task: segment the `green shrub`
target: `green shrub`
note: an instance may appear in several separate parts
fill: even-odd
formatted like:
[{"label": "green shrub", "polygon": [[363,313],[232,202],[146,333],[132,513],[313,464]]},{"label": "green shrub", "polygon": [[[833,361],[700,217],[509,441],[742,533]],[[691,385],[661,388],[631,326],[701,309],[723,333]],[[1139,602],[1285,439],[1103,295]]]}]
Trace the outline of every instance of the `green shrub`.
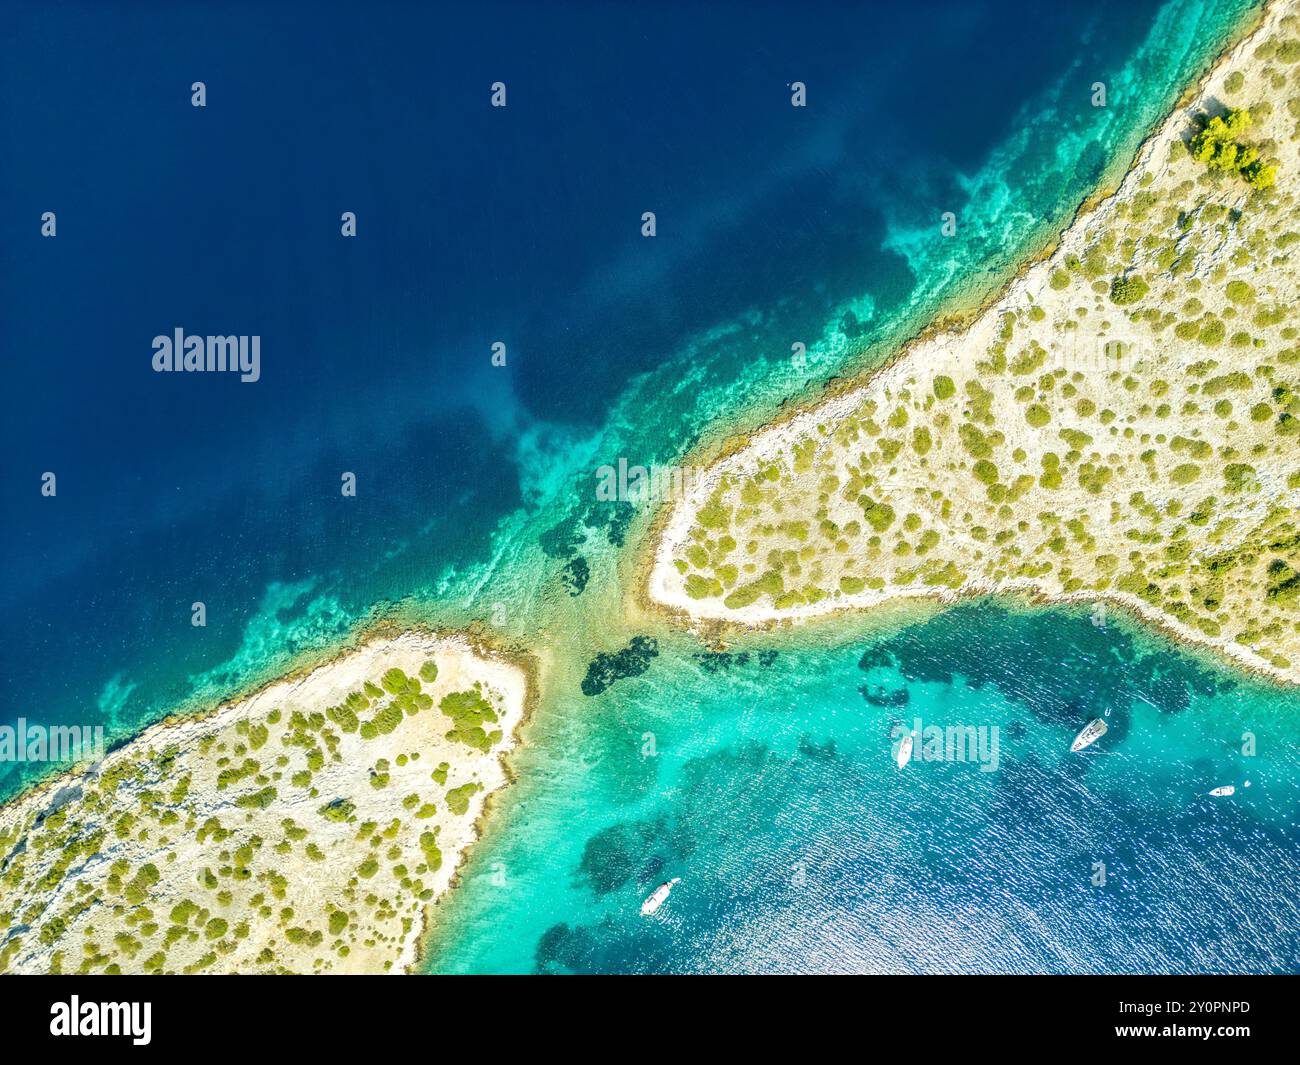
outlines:
[{"label": "green shrub", "polygon": [[1224,468],[1224,478],[1227,488],[1231,491],[1239,491],[1246,487],[1254,478],[1256,474],[1255,468],[1247,464],[1239,463],[1231,463]]},{"label": "green shrub", "polygon": [[723,594],[722,583],[715,578],[707,578],[695,572],[687,576],[684,587],[687,595],[694,599],[714,598]]},{"label": "green shrub", "polygon": [[1226,295],[1232,302],[1242,304],[1251,302],[1254,298],[1254,290],[1246,281],[1235,280],[1228,283],[1226,287]]},{"label": "green shrub", "polygon": [[1118,305],[1129,305],[1139,301],[1149,292],[1149,285],[1138,275],[1129,275],[1122,277],[1116,277],[1112,282],[1110,290],[1110,300]]},{"label": "green shrub", "polygon": [[1044,406],[1040,404],[1032,404],[1025,410],[1025,419],[1030,426],[1037,429],[1046,426],[1051,420],[1051,416],[1049,410]]},{"label": "green shrub", "polygon": [[473,781],[455,789],[447,790],[445,798],[448,809],[457,816],[464,816],[468,811],[468,805],[472,796],[483,790],[481,785]]}]

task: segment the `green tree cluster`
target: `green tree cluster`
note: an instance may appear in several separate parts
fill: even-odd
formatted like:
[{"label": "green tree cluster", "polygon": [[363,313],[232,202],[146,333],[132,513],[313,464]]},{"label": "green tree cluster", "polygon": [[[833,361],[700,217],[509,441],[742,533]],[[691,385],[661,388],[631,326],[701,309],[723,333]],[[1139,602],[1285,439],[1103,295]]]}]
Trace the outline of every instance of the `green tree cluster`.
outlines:
[{"label": "green tree cluster", "polygon": [[1201,119],[1201,127],[1191,140],[1190,149],[1193,157],[1213,170],[1240,174],[1254,189],[1267,189],[1275,184],[1277,167],[1262,161],[1256,148],[1243,142],[1238,138],[1252,126],[1250,111],[1243,109],[1229,109],[1225,115]]}]

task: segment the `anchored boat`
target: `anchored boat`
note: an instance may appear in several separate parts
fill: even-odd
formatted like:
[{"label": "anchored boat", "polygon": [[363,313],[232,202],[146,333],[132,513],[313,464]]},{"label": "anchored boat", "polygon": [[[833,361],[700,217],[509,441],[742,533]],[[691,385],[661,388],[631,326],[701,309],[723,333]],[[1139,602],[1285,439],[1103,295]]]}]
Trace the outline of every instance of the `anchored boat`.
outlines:
[{"label": "anchored boat", "polygon": [[1232,796],[1235,792],[1236,788],[1232,785],[1227,785],[1214,788],[1208,794],[1215,797],[1223,797]]},{"label": "anchored boat", "polygon": [[1108,731],[1108,727],[1103,719],[1099,718],[1090,722],[1076,737],[1071,745],[1071,752],[1078,752],[1088,747]]},{"label": "anchored boat", "polygon": [[897,764],[899,769],[903,769],[910,760],[912,756],[914,744],[913,736],[910,733],[901,740],[896,757]]},{"label": "anchored boat", "polygon": [[644,901],[640,911],[642,916],[651,916],[655,914],[667,899],[674,886],[680,882],[680,878],[674,878],[659,885]]}]

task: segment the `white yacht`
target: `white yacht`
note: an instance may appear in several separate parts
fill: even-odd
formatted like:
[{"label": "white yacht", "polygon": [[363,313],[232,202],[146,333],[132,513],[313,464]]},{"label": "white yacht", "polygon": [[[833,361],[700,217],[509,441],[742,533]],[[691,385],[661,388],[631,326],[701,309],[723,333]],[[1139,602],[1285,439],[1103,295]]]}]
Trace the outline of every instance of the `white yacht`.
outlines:
[{"label": "white yacht", "polygon": [[680,882],[680,878],[674,878],[659,885],[644,901],[640,911],[642,916],[653,916],[668,898],[674,886]]},{"label": "white yacht", "polygon": [[1232,784],[1213,788],[1208,794],[1215,797],[1225,797],[1232,796],[1235,792],[1236,788]]},{"label": "white yacht", "polygon": [[900,770],[908,764],[912,756],[914,744],[913,736],[909,733],[902,738],[896,756],[897,765]]},{"label": "white yacht", "polygon": [[1108,731],[1108,727],[1103,719],[1097,718],[1090,722],[1076,737],[1071,745],[1071,752],[1078,752],[1088,747]]}]

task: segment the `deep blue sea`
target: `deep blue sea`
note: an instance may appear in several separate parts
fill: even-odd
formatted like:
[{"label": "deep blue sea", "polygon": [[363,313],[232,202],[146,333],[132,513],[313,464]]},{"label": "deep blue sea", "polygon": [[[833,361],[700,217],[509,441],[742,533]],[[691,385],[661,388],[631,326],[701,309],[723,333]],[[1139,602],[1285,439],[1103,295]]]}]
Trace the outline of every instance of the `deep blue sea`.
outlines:
[{"label": "deep blue sea", "polygon": [[[438,907],[427,963],[432,970],[1295,970],[1297,696],[1227,672],[1120,620],[1102,633],[1068,612],[977,605],[927,618],[892,614],[742,649],[720,664],[684,633],[632,629],[623,608],[648,515],[595,501],[592,471],[605,462],[670,462],[878,360],[941,311],[977,303],[1123,167],[1144,135],[1250,11],[1247,0],[1117,0],[1049,5],[993,1],[924,3],[187,5],[8,3],[0,43],[0,478],[0,717],[106,725],[120,739],[169,712],[228,697],[339,646],[381,617],[447,627],[475,622],[548,660],[539,706],[459,890]],[[903,709],[1001,724],[1007,746],[1000,772],[961,775],[945,765],[903,789],[889,761],[888,730]],[[152,371],[152,338],[175,331],[261,337],[261,379]],[[578,687],[590,660],[640,635],[657,641],[645,672],[592,697]],[[1107,755],[1071,763],[1059,750],[1102,704],[1116,716]],[[639,898],[665,874],[683,877],[664,922],[637,923]],[[1213,807],[1197,796],[1228,777],[1253,780],[1240,803]],[[1231,755],[1248,729],[1260,734],[1257,763]],[[1108,861],[1112,888],[1090,887],[1092,862]],[[0,794],[27,782],[13,766],[0,766]],[[957,216],[957,237],[940,239],[942,212]],[[805,83],[807,107],[791,107],[792,82]],[[56,213],[57,237],[41,236],[42,213]],[[341,236],[342,212],[356,213],[356,237]],[[1096,81],[1107,84],[1107,107],[1090,105]],[[493,83],[505,83],[507,107],[491,107]]]}]

